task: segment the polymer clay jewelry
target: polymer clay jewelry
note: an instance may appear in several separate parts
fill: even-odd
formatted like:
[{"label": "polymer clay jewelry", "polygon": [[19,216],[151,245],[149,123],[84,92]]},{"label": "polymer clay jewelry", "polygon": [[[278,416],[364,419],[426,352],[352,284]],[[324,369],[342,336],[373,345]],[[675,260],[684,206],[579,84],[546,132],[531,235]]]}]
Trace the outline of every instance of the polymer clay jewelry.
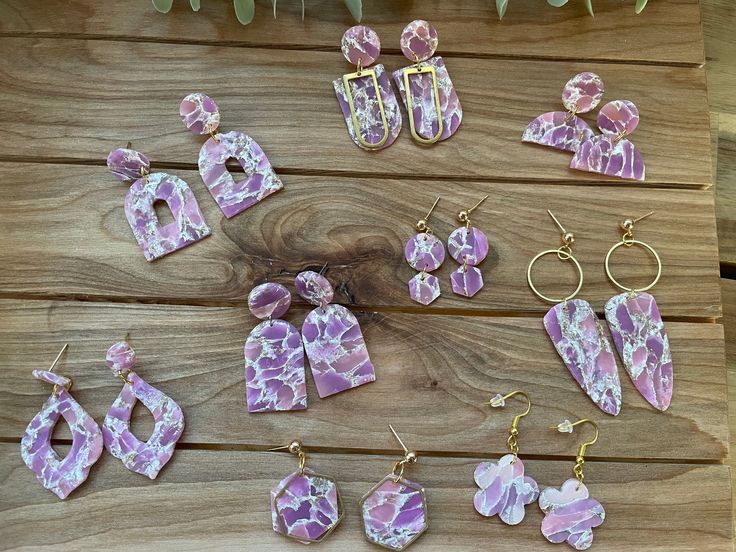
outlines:
[{"label": "polymer clay jewelry", "polygon": [[590,72],[582,72],[571,78],[563,88],[562,97],[562,102],[567,112],[555,111],[542,114],[535,118],[526,128],[522,136],[522,141],[551,147],[575,153],[579,148],[581,143],[593,137],[594,133],[586,121],[576,115],[580,113],[586,113],[593,110],[599,103],[603,95],[604,89],[603,81],[597,74]]},{"label": "polymer clay jewelry", "polygon": [[[107,350],[106,363],[112,373],[123,381],[124,385],[105,417],[102,429],[105,446],[109,453],[121,460],[124,466],[132,471],[155,479],[160,471],[172,457],[176,444],[184,429],[184,420],[182,410],[176,402],[156,388],[145,382],[132,368],[135,362],[135,352],[126,340],[114,344]],[[137,399],[152,413],[155,428],[146,443],[141,441],[130,431],[130,418]]]},{"label": "polymer clay jewelry", "polygon": [[[87,479],[91,467],[99,458],[103,449],[103,438],[99,427],[95,421],[70,394],[72,379],[52,372],[68,345],[65,344],[48,370],[32,370],[33,377],[53,385],[52,393],[41,409],[28,425],[21,441],[20,449],[22,458],[27,467],[32,470],[43,487],[51,491],[60,499],[64,499]],[[61,458],[51,445],[52,431],[61,416],[69,426],[72,436],[71,449],[65,457]]]},{"label": "polymer clay jewelry", "polygon": [[427,506],[425,492],[422,486],[403,477],[406,466],[417,462],[419,456],[413,451],[408,450],[392,426],[388,426],[404,450],[404,457],[394,463],[391,473],[386,476],[359,500],[365,535],[368,541],[388,549],[399,551],[404,550],[417,540],[428,528]]},{"label": "polymer clay jewelry", "polygon": [[378,150],[390,146],[399,134],[402,126],[402,119],[396,98],[383,65],[379,64],[369,68],[376,60],[380,53],[380,39],[374,30],[366,26],[358,25],[350,28],[344,33],[341,43],[342,52],[346,60],[357,67],[356,72],[347,74],[333,81],[333,86],[351,138],[356,145],[367,150]]},{"label": "polymer clay jewelry", "polygon": [[450,137],[457,131],[462,120],[462,109],[457,94],[441,56],[433,57],[438,45],[438,33],[434,26],[423,20],[415,20],[408,24],[401,33],[400,44],[402,52],[414,65],[394,71],[392,75],[407,111],[412,136],[419,144],[432,144]]},{"label": "polymer clay jewelry", "polygon": [[[107,159],[108,168],[118,180],[132,182],[125,198],[124,210],[129,224],[146,260],[152,261],[196,242],[210,234],[210,229],[206,223],[193,194],[186,182],[171,174],[160,172],[150,174],[150,163],[146,155],[131,149],[119,148],[110,152]],[[164,201],[171,211],[174,220],[163,227],[159,222],[153,205],[158,201]]]},{"label": "polymer clay jewelry", "polygon": [[479,488],[474,497],[474,505],[477,512],[486,517],[498,516],[507,525],[517,525],[525,518],[525,506],[536,502],[539,495],[538,483],[532,478],[525,475],[524,463],[518,457],[518,427],[520,420],[530,412],[532,403],[528,395],[520,391],[514,391],[503,396],[499,393],[487,403],[494,408],[504,408],[506,400],[516,395],[522,395],[527,401],[527,409],[515,417],[509,429],[507,444],[511,453],[501,457],[498,462],[481,462],[474,471],[474,479]]},{"label": "polymer clay jewelry", "polygon": [[636,128],[639,122],[639,113],[637,107],[631,102],[627,100],[615,100],[603,106],[598,115],[597,124],[603,134],[593,136],[583,141],[570,162],[570,168],[578,170],[592,172],[625,179],[645,180],[645,166],[643,158],[639,150],[626,136],[630,135]]},{"label": "polymer clay jewelry", "polygon": [[[187,95],[180,104],[180,117],[187,128],[195,134],[207,134],[211,137],[205,142],[200,150],[198,164],[201,177],[211,194],[226,217],[230,218],[245,210],[283,188],[282,182],[272,167],[266,155],[256,141],[241,131],[232,131],[215,133],[220,123],[220,115],[218,107],[210,97],[198,92]],[[236,160],[245,172],[245,177],[237,182],[225,164],[230,158]]]},{"label": "polymer clay jewelry", "polygon": [[330,304],[334,296],[333,288],[327,279],[320,274],[312,271],[305,271],[298,274],[295,279],[295,287],[300,296],[308,302],[319,307],[308,314],[302,326],[302,340],[319,396],[323,398],[374,381],[375,377],[374,367],[370,359],[359,324],[355,316],[346,308],[338,304]]},{"label": "polymer clay jewelry", "polygon": [[270,451],[287,450],[299,458],[298,470],[288,475],[273,488],[270,494],[272,525],[275,532],[303,543],[308,544],[323,541],[337,526],[345,515],[337,483],[334,479],[314,472],[306,467],[306,455],[300,442],[296,440],[286,446],[273,449]]},{"label": "polymer clay jewelry", "polygon": [[424,305],[430,305],[440,294],[440,286],[438,278],[429,273],[439,268],[443,263],[445,256],[445,248],[442,241],[432,234],[432,230],[429,226],[427,220],[440,200],[439,196],[425,217],[416,223],[417,233],[406,242],[404,250],[405,259],[412,268],[421,271],[408,281],[409,294],[412,300]]},{"label": "polymer clay jewelry", "polygon": [[[654,214],[651,212],[634,220],[627,219],[620,225],[623,232],[621,241],[611,246],[605,258],[605,267],[606,273],[611,282],[625,292],[608,299],[605,308],[605,315],[615,344],[626,370],[639,393],[653,406],[661,411],[666,411],[671,402],[673,390],[673,369],[669,341],[655,298],[646,291],[652,288],[659,280],[662,270],[661,259],[652,246],[633,238],[634,223]],[[657,274],[650,284],[641,288],[626,287],[614,278],[610,267],[611,255],[621,246],[629,248],[635,245],[641,247],[652,255],[657,263]]]},{"label": "polymer clay jewelry", "polygon": [[448,238],[448,251],[452,258],[462,266],[451,273],[451,281],[453,292],[461,296],[470,297],[474,296],[484,285],[482,273],[477,267],[487,256],[489,249],[489,243],[486,235],[476,227],[472,226],[470,216],[474,210],[488,198],[488,194],[469,209],[460,211],[457,218],[464,225],[455,229]]},{"label": "polymer clay jewelry", "polygon": [[586,423],[592,425],[595,430],[595,438],[579,446],[573,473],[575,477],[565,481],[559,489],[550,487],[543,490],[540,494],[538,503],[545,516],[541,525],[541,531],[545,538],[552,543],[566,542],[576,550],[587,550],[593,543],[593,528],[600,526],[605,521],[605,512],[601,503],[590,497],[588,489],[584,483],[584,458],[587,448],[598,442],[599,430],[596,423],[588,419],[583,419],[573,423],[567,420],[552,428],[564,433],[572,433],[575,426]]},{"label": "polymer clay jewelry", "polygon": [[250,332],[244,346],[246,399],[248,412],[265,412],[303,410],[307,408],[307,395],[304,364],[304,353],[301,336],[293,325],[279,318],[286,313],[291,303],[291,294],[283,285],[275,283],[265,283],[253,288],[248,297],[248,306],[251,313],[259,319],[265,319]]},{"label": "polymer clay jewelry", "polygon": [[[621,388],[616,361],[611,344],[602,329],[597,316],[589,302],[575,298],[581,289],[583,282],[583,272],[579,263],[572,253],[571,247],[574,242],[574,234],[566,231],[554,215],[548,210],[548,214],[552,217],[561,232],[561,247],[541,252],[532,259],[527,268],[527,281],[530,288],[538,297],[545,301],[557,304],[548,311],[544,318],[544,326],[557,351],[575,380],[597,406],[604,412],[614,416],[619,413],[621,406]],[[532,280],[532,268],[537,261],[547,255],[555,255],[562,262],[571,262],[577,271],[579,279],[576,289],[569,295],[563,298],[552,298],[541,293],[535,286]]]}]

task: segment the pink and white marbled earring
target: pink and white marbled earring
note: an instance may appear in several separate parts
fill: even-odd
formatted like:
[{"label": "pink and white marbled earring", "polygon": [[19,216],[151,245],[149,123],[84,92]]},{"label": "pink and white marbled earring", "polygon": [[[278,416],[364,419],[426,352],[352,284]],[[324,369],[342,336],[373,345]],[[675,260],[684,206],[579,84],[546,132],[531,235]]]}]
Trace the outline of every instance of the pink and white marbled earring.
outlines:
[{"label": "pink and white marbled earring", "polygon": [[[248,135],[239,131],[220,132],[215,134],[220,122],[220,113],[213,99],[199,92],[187,95],[180,104],[180,117],[187,128],[195,134],[207,134],[211,137],[205,142],[200,150],[198,164],[201,177],[211,194],[226,217],[230,218],[245,210],[283,188],[281,180],[275,172],[262,148]],[[238,162],[245,172],[245,177],[237,182],[226,166],[228,159],[233,159]]]},{"label": "pink and white marbled earring", "polygon": [[464,297],[473,297],[484,285],[482,273],[477,267],[488,255],[489,247],[487,236],[480,230],[471,224],[470,215],[476,208],[488,198],[487,194],[474,207],[458,212],[458,220],[464,224],[455,229],[448,238],[448,252],[455,261],[462,265],[451,273],[451,281],[453,292]]},{"label": "pink and white marbled earring", "polygon": [[594,133],[586,121],[576,115],[592,111],[600,102],[604,92],[604,83],[597,74],[590,72],[582,72],[571,78],[563,88],[562,97],[562,102],[567,112],[556,111],[545,113],[535,118],[526,128],[522,136],[522,141],[551,147],[575,153],[579,148],[581,143],[593,137]]},{"label": "pink and white marbled earring", "polygon": [[433,57],[438,45],[438,33],[434,26],[423,20],[414,20],[403,29],[400,39],[400,46],[403,54],[414,64],[393,72],[393,79],[398,88],[407,111],[412,137],[421,144],[431,144],[448,138],[456,132],[462,120],[462,109],[455,89],[441,56]]},{"label": "pink and white marbled earring", "polygon": [[265,319],[250,332],[244,346],[245,367],[246,403],[249,412],[265,412],[303,410],[307,408],[307,395],[304,362],[304,351],[300,334],[293,325],[279,318],[286,313],[291,303],[291,294],[283,285],[275,283],[265,283],[253,288],[248,297],[248,304],[250,312],[259,319]]},{"label": "pink and white marbled earring", "polygon": [[445,259],[445,248],[442,241],[432,234],[432,230],[429,226],[427,220],[441,198],[439,196],[425,217],[417,222],[416,227],[417,233],[406,242],[404,250],[405,259],[412,268],[421,271],[408,281],[409,294],[412,300],[424,305],[430,305],[440,294],[440,286],[438,278],[429,273],[439,268]]},{"label": "pink and white marbled earring", "polygon": [[[147,157],[141,153],[131,149],[121,148],[111,151],[107,159],[108,167],[115,177],[122,181],[133,182],[126,195],[124,209],[129,224],[146,260],[152,261],[198,241],[209,235],[210,231],[199,208],[195,197],[186,182],[173,175],[165,173],[150,173],[150,163]],[[173,214],[174,221],[162,227],[159,222],[153,205],[158,201],[165,202]]]},{"label": "pink and white marbled earring", "polygon": [[[40,411],[31,421],[26,429],[20,445],[21,455],[24,462],[35,474],[42,486],[57,495],[60,499],[64,499],[87,479],[91,466],[97,461],[103,450],[103,438],[99,427],[95,421],[70,394],[72,383],[70,379],[52,372],[67,345],[64,346],[48,370],[36,370],[32,372],[33,377],[53,385],[52,392]],[[60,417],[64,418],[72,432],[72,445],[67,455],[62,459],[52,447],[51,442],[53,430]]]},{"label": "pink and white marbled earring", "polygon": [[[107,351],[106,362],[113,374],[123,380],[124,386],[105,417],[102,429],[105,446],[110,454],[121,460],[125,467],[132,471],[155,479],[160,471],[172,457],[176,444],[184,429],[184,420],[182,410],[176,402],[156,388],[145,382],[132,368],[135,362],[135,352],[125,340],[114,344]],[[153,414],[154,426],[152,434],[146,442],[139,441],[130,430],[130,418],[137,399]]]},{"label": "pink and white marbled earring", "polygon": [[333,288],[327,279],[320,274],[312,271],[305,271],[298,274],[295,279],[295,287],[300,296],[308,302],[319,307],[308,314],[302,326],[302,339],[313,377],[320,397],[323,398],[374,381],[376,377],[374,367],[369,357],[364,338],[356,317],[346,308],[338,304],[330,304],[334,296]]},{"label": "pink and white marbled earring", "polygon": [[358,25],[346,30],[341,41],[341,48],[346,61],[358,67],[356,72],[347,74],[333,81],[333,86],[351,138],[356,145],[367,150],[378,150],[390,146],[399,134],[402,126],[402,119],[396,98],[383,65],[379,64],[369,68],[376,60],[380,53],[380,39],[374,30],[366,26]]}]

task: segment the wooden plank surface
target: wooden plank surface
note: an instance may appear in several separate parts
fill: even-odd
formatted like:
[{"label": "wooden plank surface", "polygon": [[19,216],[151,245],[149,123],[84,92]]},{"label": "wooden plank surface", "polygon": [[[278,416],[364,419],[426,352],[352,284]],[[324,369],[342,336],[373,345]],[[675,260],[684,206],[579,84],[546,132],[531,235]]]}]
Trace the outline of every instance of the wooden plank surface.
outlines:
[{"label": "wooden plank surface", "polygon": [[[266,552],[303,550],[303,546],[275,534],[270,527],[269,490],[281,478],[295,469],[295,459],[285,454],[259,452],[180,450],[155,483],[124,469],[117,460],[105,454],[93,469],[93,477],[64,504],[34,482],[34,475],[23,466],[15,444],[0,446],[0,498],[3,547],[13,546],[15,550],[203,550],[255,550]],[[708,466],[587,462],[585,479],[593,495],[606,509],[606,522],[594,531],[595,551],[646,550],[650,552],[700,551],[698,552],[732,551],[729,525],[731,505],[727,466]],[[548,543],[538,531],[543,515],[536,505],[529,506],[523,523],[512,528],[477,515],[471,503],[476,488],[471,474],[480,459],[422,457],[411,469],[411,478],[426,487],[430,525],[413,550],[470,550],[482,543],[491,543],[494,551],[511,552],[521,550],[556,551],[561,546]],[[344,520],[332,535],[318,546],[322,551],[377,550],[363,539],[357,500],[388,472],[396,456],[332,455],[312,454],[307,463],[317,471],[337,479],[346,512]],[[559,484],[570,476],[572,462],[526,461],[526,470],[544,487]],[[30,512],[35,512],[33,531],[26,530]],[[387,433],[384,438],[387,446],[394,446]]]},{"label": "wooden plank surface", "polygon": [[[582,3],[571,3],[561,9],[555,9],[532,0],[517,0],[511,4],[503,22],[498,20],[493,3],[486,0],[464,0],[449,2],[418,2],[398,6],[394,0],[373,0],[364,3],[364,23],[375,29],[381,38],[383,52],[399,53],[398,40],[401,31],[408,22],[417,18],[429,20],[439,29],[440,53],[459,55],[626,61],[673,64],[701,64],[704,59],[698,0],[656,0],[638,17],[631,2],[617,0],[599,0],[595,2],[596,18],[589,17]],[[246,29],[237,22],[231,6],[226,3],[203,2],[199,13],[192,13],[185,2],[176,2],[168,15],[156,14],[148,0],[131,0],[121,3],[99,3],[76,0],[53,0],[37,3],[20,0],[2,0],[0,4],[0,33],[133,39],[138,40],[210,43],[237,45],[267,45],[281,48],[328,49],[337,53],[340,39],[345,29],[355,24],[347,9],[331,0],[315,0],[307,3],[305,20],[301,22],[299,2],[278,2],[278,20],[273,20],[271,3],[266,0],[257,1],[257,16]]]},{"label": "wooden plank surface", "polygon": [[[736,280],[722,279],[722,286],[723,308],[723,322],[725,331],[726,343],[725,351],[729,393],[728,393],[730,429],[730,441],[735,443],[736,435]],[[736,466],[736,458],[731,451],[728,463],[732,472]],[[736,498],[736,490],[732,489],[733,497]]]},{"label": "wooden plank surface", "polygon": [[[191,185],[208,222],[213,226],[213,236],[183,251],[150,264],[144,259],[125,220],[122,203],[126,188],[104,168],[46,164],[1,163],[0,174],[0,288],[5,296],[70,297],[217,304],[242,304],[254,282],[279,281],[292,287],[296,272],[329,263],[328,276],[337,290],[337,301],[367,308],[409,309],[419,312],[454,310],[471,313],[545,312],[550,306],[533,296],[525,280],[526,266],[536,253],[559,245],[559,232],[544,210],[554,211],[576,235],[575,252],[586,271],[583,296],[598,309],[617,291],[608,281],[602,266],[605,253],[620,237],[618,225],[624,217],[642,214],[651,209],[659,213],[637,227],[637,236],[655,247],[663,258],[664,274],[654,293],[666,318],[716,318],[721,314],[712,195],[700,191],[569,187],[475,183],[449,186],[441,181],[374,180],[333,177],[284,176],[285,190],[234,219],[225,220],[195,171],[173,170]],[[491,253],[481,266],[487,286],[471,300],[452,294],[448,276],[458,265],[449,257],[437,273],[444,294],[428,309],[409,300],[406,283],[415,273],[403,259],[403,246],[437,195],[444,197],[430,222],[436,234],[444,240],[457,225],[456,212],[471,205],[486,193],[490,199],[474,213],[473,222],[489,236]],[[653,260],[641,251],[626,251],[614,257],[615,273],[634,285],[646,285],[657,271]],[[535,282],[551,294],[567,295],[576,283],[573,269],[548,258],[535,271]],[[23,239],[18,239],[17,228],[23,228]]]},{"label": "wooden plank surface", "polygon": [[[193,167],[203,139],[186,131],[178,116],[179,100],[191,91],[204,90],[218,102],[223,119],[221,128],[246,130],[264,148],[275,167],[287,171],[354,174],[371,177],[392,175],[410,178],[505,180],[511,185],[530,180],[548,183],[615,182],[618,188],[631,184],[607,177],[568,169],[569,155],[552,149],[520,143],[520,136],[527,123],[543,112],[560,108],[560,90],[568,78],[581,70],[597,71],[607,83],[607,99],[626,98],[637,103],[643,120],[631,138],[641,150],[648,167],[646,186],[707,187],[713,183],[704,69],[609,64],[448,58],[447,65],[466,112],[457,136],[428,150],[413,143],[406,132],[389,148],[378,153],[361,151],[350,141],[330,83],[348,69],[338,53],[224,47],[80,40],[1,38],[0,50],[12,50],[15,54],[0,59],[5,85],[0,91],[0,102],[14,107],[4,117],[7,137],[0,159],[25,160],[49,159],[102,161],[112,148],[124,146],[130,139],[157,164],[186,163]],[[406,64],[397,55],[382,59],[390,70]],[[294,93],[288,82],[299,82],[299,94]]]},{"label": "wooden plank surface", "polygon": [[[712,324],[667,323],[676,375],[673,404],[665,414],[655,411],[638,395],[622,368],[623,409],[618,417],[605,416],[579,389],[550,343],[540,319],[358,313],[359,318],[377,374],[376,383],[320,401],[310,378],[308,411],[276,415],[249,415],[244,407],[243,352],[244,337],[257,322],[245,308],[168,306],[0,300],[1,339],[0,364],[6,368],[0,383],[0,438],[19,439],[28,423],[48,395],[49,387],[31,378],[30,371],[51,361],[66,341],[71,347],[58,371],[74,378],[74,394],[92,415],[101,420],[121,387],[103,363],[106,349],[128,332],[138,356],[139,374],[179,401],[188,418],[182,442],[267,447],[283,441],[288,433],[298,430],[312,445],[334,449],[380,449],[385,446],[385,428],[377,420],[391,420],[419,449],[441,453],[503,453],[513,408],[498,412],[480,404],[496,393],[522,389],[532,396],[535,408],[523,424],[522,449],[530,455],[570,455],[570,446],[562,439],[549,439],[549,427],[569,418],[594,417],[606,437],[590,454],[598,457],[723,460],[727,453],[726,383],[722,326]],[[284,317],[299,327],[308,310],[298,310]]]}]

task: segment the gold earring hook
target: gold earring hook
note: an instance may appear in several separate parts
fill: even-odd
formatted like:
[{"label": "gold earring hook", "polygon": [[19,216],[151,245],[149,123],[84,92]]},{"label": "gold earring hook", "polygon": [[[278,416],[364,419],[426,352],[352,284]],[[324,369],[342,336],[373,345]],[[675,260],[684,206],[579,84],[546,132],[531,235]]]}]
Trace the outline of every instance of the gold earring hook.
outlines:
[{"label": "gold earring hook", "polygon": [[470,217],[471,213],[483,203],[490,195],[486,195],[477,202],[474,206],[469,209],[460,211],[458,214],[458,220],[465,223],[468,230],[471,226]]},{"label": "gold earring hook", "polygon": [[300,475],[304,475],[306,460],[306,454],[303,447],[302,443],[298,440],[294,440],[288,445],[281,446],[269,449],[266,450],[269,452],[274,452],[288,450],[289,453],[297,455],[299,460],[299,471]]},{"label": "gold earring hook", "polygon": [[389,428],[401,446],[404,451],[404,458],[394,463],[391,474],[394,476],[394,482],[398,483],[403,476],[406,465],[416,463],[418,459],[417,453],[408,449],[390,423]]},{"label": "gold earring hook", "polygon": [[517,395],[523,396],[527,402],[527,407],[524,412],[515,416],[509,429],[509,435],[507,442],[509,449],[514,456],[513,464],[516,460],[519,451],[518,440],[518,427],[521,419],[529,414],[532,406],[532,402],[528,394],[522,391],[517,390],[503,396],[499,393],[488,402],[482,404],[488,404],[494,408],[504,408],[506,400]]},{"label": "gold earring hook", "polygon": [[428,224],[428,219],[442,197],[438,196],[434,203],[423,219],[419,220],[416,224],[416,228],[418,232],[424,232],[428,234],[432,234],[432,231]]},{"label": "gold earring hook", "polygon": [[585,461],[584,458],[588,447],[597,443],[600,434],[598,425],[593,420],[587,419],[582,419],[572,423],[568,420],[565,420],[556,426],[550,428],[558,431],[562,433],[572,433],[575,426],[587,423],[593,426],[595,433],[593,439],[580,444],[578,449],[575,466],[572,471],[578,481],[578,490],[583,483],[585,477],[583,471]]}]

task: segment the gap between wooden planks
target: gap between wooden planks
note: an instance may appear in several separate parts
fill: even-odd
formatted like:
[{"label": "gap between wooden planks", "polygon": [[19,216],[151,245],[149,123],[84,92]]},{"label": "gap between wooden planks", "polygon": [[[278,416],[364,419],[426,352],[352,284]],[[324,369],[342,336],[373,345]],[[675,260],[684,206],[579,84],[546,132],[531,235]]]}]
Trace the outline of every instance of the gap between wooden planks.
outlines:
[{"label": "gap between wooden planks", "polygon": [[[668,186],[706,188],[712,185],[709,124],[704,69],[566,62],[464,59],[447,57],[447,65],[464,107],[464,121],[457,135],[432,149],[430,154],[412,142],[406,130],[393,146],[376,155],[360,150],[350,141],[330,83],[348,69],[338,53],[183,45],[54,39],[0,38],[0,49],[13,52],[0,61],[6,84],[0,91],[0,101],[15,107],[6,114],[7,139],[2,160],[55,158],[102,161],[110,150],[130,142],[156,162],[194,163],[203,138],[189,133],[178,118],[178,104],[187,93],[199,90],[210,94],[220,106],[223,129],[244,129],[262,146],[277,169],[359,173],[365,176],[489,180],[559,182],[597,183],[622,181],[569,169],[569,155],[552,149],[519,143],[522,130],[537,114],[560,109],[561,89],[569,77],[582,70],[596,70],[607,84],[606,99],[631,98],[641,110],[642,122],[630,139],[641,149],[648,167],[647,181],[640,186]],[[405,58],[385,55],[382,60],[390,70],[407,65]],[[284,83],[299,82],[299,95]]]}]

